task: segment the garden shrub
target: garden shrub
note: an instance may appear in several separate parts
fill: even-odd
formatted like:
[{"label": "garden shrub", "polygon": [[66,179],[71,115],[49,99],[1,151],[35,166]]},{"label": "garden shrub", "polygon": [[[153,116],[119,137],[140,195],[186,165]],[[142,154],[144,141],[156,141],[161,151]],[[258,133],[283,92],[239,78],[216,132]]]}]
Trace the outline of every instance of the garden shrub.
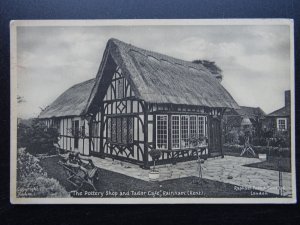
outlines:
[{"label": "garden shrub", "polygon": [[22,123],[18,125],[18,132],[17,130],[18,138],[18,147],[25,147],[29,153],[34,154],[32,155],[41,154],[54,154],[56,153],[56,149],[53,144],[58,144],[59,136],[57,129],[53,128],[47,128],[47,126],[41,121],[37,119],[34,119],[31,126],[27,126],[23,124]]},{"label": "garden shrub", "polygon": [[17,166],[17,197],[69,197],[68,192],[60,185],[58,181],[52,178],[47,178],[47,174],[39,164],[39,160],[37,158],[26,152],[24,148],[18,149]]},{"label": "garden shrub", "polygon": [[236,129],[233,129],[227,133],[226,138],[226,143],[235,144],[243,144],[244,142],[244,132],[240,130]]},{"label": "garden shrub", "polygon": [[266,138],[260,137],[255,137],[252,139],[252,143],[251,144],[255,146],[266,146],[268,145],[267,140]]}]

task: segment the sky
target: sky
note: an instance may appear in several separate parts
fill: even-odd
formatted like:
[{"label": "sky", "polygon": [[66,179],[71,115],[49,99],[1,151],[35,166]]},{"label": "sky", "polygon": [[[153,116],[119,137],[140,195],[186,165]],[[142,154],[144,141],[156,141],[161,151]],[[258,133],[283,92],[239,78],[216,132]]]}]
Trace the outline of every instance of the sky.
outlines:
[{"label": "sky", "polygon": [[146,26],[91,26],[87,27],[81,26],[47,26],[39,27],[35,26],[17,27],[17,94],[26,100],[18,105],[18,117],[24,118],[37,117],[41,110],[51,103],[61,94],[72,85],[95,77],[99,68],[107,41],[111,38],[115,38],[139,47],[189,61],[197,59],[204,59],[216,62],[223,72],[223,79],[222,84],[237,102],[241,106],[261,107],[267,114],[284,106],[284,91],[290,89],[290,34],[288,25],[204,25],[171,25],[167,26],[150,25]]}]

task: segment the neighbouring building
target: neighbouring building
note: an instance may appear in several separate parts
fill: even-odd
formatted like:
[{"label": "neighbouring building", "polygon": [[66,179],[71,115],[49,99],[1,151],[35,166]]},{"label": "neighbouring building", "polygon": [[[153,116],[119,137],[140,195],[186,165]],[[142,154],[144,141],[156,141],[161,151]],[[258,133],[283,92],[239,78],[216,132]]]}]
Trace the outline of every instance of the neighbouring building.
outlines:
[{"label": "neighbouring building", "polygon": [[115,39],[109,39],[96,78],[73,86],[61,95],[48,107],[38,117],[46,122],[48,126],[57,127],[61,135],[59,144],[62,149],[79,152],[85,155],[92,155],[102,157],[108,157],[131,162],[147,168],[153,163],[148,153],[152,149],[160,149],[163,153],[158,163],[169,163],[175,155],[181,160],[195,159],[195,155],[189,150],[195,148],[191,142],[191,138],[202,136],[206,137],[208,146],[203,153],[206,157],[222,156],[222,118],[225,110],[229,108],[239,108],[236,102],[221,84],[216,75],[211,73],[205,66],[177,59],[161,54],[139,48]]},{"label": "neighbouring building", "polygon": [[279,133],[286,133],[290,136],[291,120],[290,116],[291,112],[291,108],[290,99],[291,95],[290,90],[286,90],[285,93],[285,103],[284,107],[281,108],[270,113],[271,114],[266,115],[266,117],[263,124],[263,129],[265,130],[269,130],[273,132],[273,136]]},{"label": "neighbouring building", "polygon": [[262,127],[262,122],[264,119],[266,114],[265,113],[260,107],[254,107],[240,106],[240,108],[238,109],[227,109],[224,114],[224,127],[225,133],[227,133],[233,130],[248,130],[250,129],[252,131],[253,135],[260,135],[260,134]]}]

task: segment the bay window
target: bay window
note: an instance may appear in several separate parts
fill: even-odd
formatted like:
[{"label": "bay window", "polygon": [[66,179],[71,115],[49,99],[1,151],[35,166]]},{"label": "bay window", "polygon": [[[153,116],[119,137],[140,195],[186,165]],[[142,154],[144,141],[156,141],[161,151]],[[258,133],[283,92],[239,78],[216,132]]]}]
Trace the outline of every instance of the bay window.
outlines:
[{"label": "bay window", "polygon": [[[183,149],[193,147],[195,146],[195,140],[202,136],[205,137],[207,128],[207,120],[206,116],[194,115],[171,115],[170,125],[168,122],[168,115],[156,115],[156,149]],[[168,146],[168,132],[170,132],[170,139],[171,137],[170,144],[172,146]]]}]

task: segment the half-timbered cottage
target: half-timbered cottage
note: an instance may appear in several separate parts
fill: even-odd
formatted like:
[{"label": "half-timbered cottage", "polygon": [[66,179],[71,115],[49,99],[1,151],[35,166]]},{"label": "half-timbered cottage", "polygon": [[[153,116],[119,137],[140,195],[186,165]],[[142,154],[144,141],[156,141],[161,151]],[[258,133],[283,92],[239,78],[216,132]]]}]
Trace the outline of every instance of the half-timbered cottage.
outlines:
[{"label": "half-timbered cottage", "polygon": [[[207,146],[201,153],[205,157],[222,155],[222,117],[226,108],[239,108],[234,100],[221,84],[219,77],[209,71],[205,66],[173,58],[165,55],[142,49],[115,39],[110,39],[107,44],[98,73],[95,79],[74,86],[68,90],[46,109],[41,113],[40,117],[51,123],[59,121],[62,138],[60,142],[63,149],[72,150],[76,149],[84,154],[111,158],[133,162],[147,168],[151,165],[151,158],[148,153],[152,149],[159,149],[163,152],[159,163],[167,163],[174,159],[183,160],[195,158],[193,139],[201,136],[207,139],[200,145]],[[73,131],[68,133],[67,128]],[[77,145],[76,137],[79,141]]]}]

